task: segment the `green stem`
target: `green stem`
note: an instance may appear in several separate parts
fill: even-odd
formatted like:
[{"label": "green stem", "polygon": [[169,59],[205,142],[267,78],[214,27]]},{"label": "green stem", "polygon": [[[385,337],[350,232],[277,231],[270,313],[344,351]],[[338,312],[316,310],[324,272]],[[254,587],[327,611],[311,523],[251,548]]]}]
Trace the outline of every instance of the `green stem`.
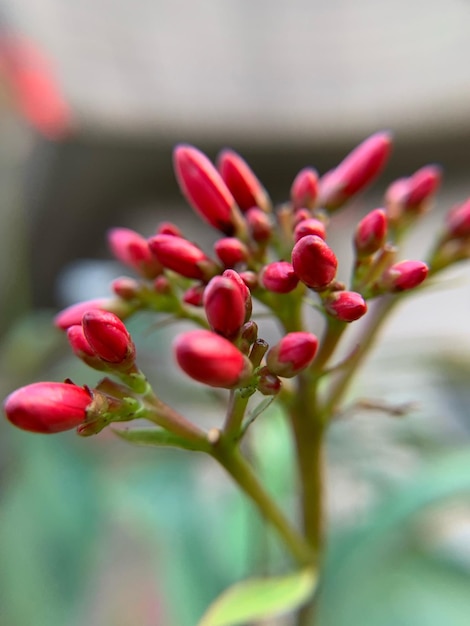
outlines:
[{"label": "green stem", "polygon": [[249,399],[249,396],[243,396],[239,390],[231,390],[228,408],[223,430],[225,436],[229,439],[233,440],[237,439],[240,433],[244,416]]},{"label": "green stem", "polygon": [[369,322],[364,329],[361,336],[358,341],[358,348],[352,355],[346,367],[338,373],[336,378],[330,386],[327,397],[321,411],[325,421],[329,420],[342,400],[354,375],[357,373],[359,364],[364,360],[375,341],[383,324],[390,313],[401,297],[397,295],[387,295],[382,297],[377,301],[370,317]]},{"label": "green stem", "polygon": [[261,513],[275,528],[296,561],[301,566],[312,565],[312,552],[307,544],[287,519],[261,484],[250,466],[237,448],[220,433],[219,437],[213,442],[212,455],[224,468],[249,498],[254,502]]}]

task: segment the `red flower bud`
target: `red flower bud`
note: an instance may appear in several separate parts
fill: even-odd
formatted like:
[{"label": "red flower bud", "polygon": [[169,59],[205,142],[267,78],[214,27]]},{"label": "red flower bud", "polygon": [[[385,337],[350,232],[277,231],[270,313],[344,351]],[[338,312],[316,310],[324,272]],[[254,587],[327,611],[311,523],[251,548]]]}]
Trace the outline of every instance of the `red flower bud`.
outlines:
[{"label": "red flower bud", "polygon": [[113,281],[111,286],[114,293],[121,298],[125,300],[131,300],[138,296],[140,289],[139,281],[138,283],[135,279],[128,277],[119,277]]},{"label": "red flower bud", "polygon": [[426,279],[428,272],[428,268],[426,264],[420,261],[410,261],[406,260],[394,264],[385,271],[379,282],[379,287],[383,290],[398,292],[412,289],[420,285]]},{"label": "red flower bud", "polygon": [[324,240],[326,239],[326,230],[325,226],[323,222],[315,218],[310,218],[299,222],[294,230],[294,238],[295,242],[299,241],[303,237],[307,235],[315,235],[319,237]]},{"label": "red flower bud", "polygon": [[276,395],[281,390],[282,384],[281,380],[274,374],[270,372],[267,367],[262,367],[258,373],[259,377],[258,381],[257,388],[262,394],[267,396]]},{"label": "red flower bud", "polygon": [[238,264],[247,260],[249,253],[245,244],[238,239],[233,237],[226,237],[218,240],[214,245],[214,249],[218,257],[225,267],[232,268]]},{"label": "red flower bud", "polygon": [[167,221],[159,223],[156,234],[164,234],[176,236],[181,237],[182,233],[178,226],[177,227],[174,223]]},{"label": "red flower bud", "polygon": [[248,359],[228,340],[212,332],[205,330],[194,330],[179,335],[174,342],[174,348],[177,361],[182,370],[193,379],[202,383],[215,387],[231,388],[236,386],[251,373],[252,366]]},{"label": "red flower bud", "polygon": [[156,259],[152,254],[146,239],[136,232],[127,228],[112,228],[108,233],[108,242],[112,252],[116,258],[124,264],[131,267],[139,273],[148,278],[153,278],[162,272],[162,268]]},{"label": "red flower bud", "polygon": [[299,279],[309,287],[317,291],[322,291],[331,283],[335,276],[338,262],[336,257],[332,250],[320,237],[313,235],[307,235],[299,240],[295,245],[292,251],[292,264],[295,272]]},{"label": "red flower bud", "polygon": [[267,362],[267,366],[270,372],[278,376],[290,378],[294,376],[307,367],[313,360],[317,350],[318,344],[318,340],[316,336],[307,332],[293,332],[286,335],[273,347],[269,351],[266,358]]},{"label": "red flower bud", "polygon": [[270,217],[259,208],[254,207],[248,210],[245,215],[249,231],[253,239],[258,242],[263,242],[269,240],[273,231]]},{"label": "red flower bud", "polygon": [[363,298],[359,293],[347,291],[338,291],[330,294],[324,302],[325,310],[332,316],[343,322],[352,322],[362,317],[367,311],[367,305]]},{"label": "red flower bud", "polygon": [[448,213],[446,217],[446,235],[448,239],[463,239],[470,236],[470,198],[462,204],[455,207],[450,211]]},{"label": "red flower bud", "polygon": [[163,295],[167,295],[172,292],[172,288],[171,283],[167,277],[168,276],[160,275],[154,281],[153,285],[154,291],[158,294]]},{"label": "red flower bud", "polygon": [[266,212],[271,211],[271,203],[265,189],[244,159],[234,151],[228,149],[221,152],[218,158],[217,165],[220,173],[227,186],[233,195],[241,211],[244,212],[255,206]]},{"label": "red flower bud", "polygon": [[252,301],[250,289],[243,279],[241,275],[233,269],[228,269],[224,271],[222,276],[231,280],[235,283],[240,291],[244,303],[245,311],[245,322],[249,320],[251,316],[252,310]]},{"label": "red flower bud", "polygon": [[436,192],[440,185],[442,175],[440,166],[435,165],[429,165],[419,169],[419,170],[408,179],[408,188],[406,198],[406,209],[418,207],[436,193]]},{"label": "red flower bud", "polygon": [[301,222],[312,218],[312,214],[310,210],[306,208],[299,208],[301,209],[297,209],[294,213],[293,220],[294,226],[296,226]]},{"label": "red flower bud", "polygon": [[186,304],[190,304],[190,305],[199,307],[203,305],[203,297],[204,293],[205,285],[201,284],[196,284],[198,285],[193,285],[186,290],[183,295],[183,300]]},{"label": "red flower bud", "polygon": [[237,283],[228,277],[216,276],[209,282],[204,291],[203,303],[209,323],[213,331],[227,338],[234,338],[239,332],[245,320],[245,301],[241,291]]},{"label": "red flower bud", "polygon": [[181,190],[192,207],[207,223],[228,235],[234,233],[233,211],[236,207],[236,201],[216,168],[202,152],[192,146],[181,144],[174,149],[174,166],[177,179]]},{"label": "red flower bud", "polygon": [[239,273],[239,276],[250,291],[255,290],[258,286],[258,277],[256,273],[252,271],[247,270]]},{"label": "red flower bud", "polygon": [[213,261],[210,260],[201,249],[194,244],[183,238],[162,234],[150,238],[149,243],[150,248],[156,257],[163,266],[180,274],[188,278],[202,279],[207,278],[214,274],[217,269]]},{"label": "red flower bud", "polygon": [[126,365],[130,366],[134,363],[135,355],[135,347],[127,329],[121,320],[112,313],[94,310],[85,313],[82,320],[82,324],[85,337],[96,356],[106,362],[115,365]]},{"label": "red flower bud", "polygon": [[356,229],[354,240],[354,245],[358,256],[370,256],[379,250],[385,242],[387,234],[387,217],[384,209],[376,209],[367,214],[359,223]]},{"label": "red flower bud", "polygon": [[112,304],[109,300],[103,299],[95,299],[74,304],[59,312],[54,319],[55,326],[64,330],[74,325],[80,325],[84,313],[91,310],[99,310],[103,311],[108,310],[110,303],[112,307]]},{"label": "red flower bud", "polygon": [[108,369],[108,365],[100,359],[90,345],[84,334],[83,328],[80,324],[67,328],[67,338],[73,351],[76,356],[89,366],[100,371],[106,370]]},{"label": "red flower bud", "polygon": [[288,293],[297,287],[299,280],[291,264],[285,261],[278,261],[266,265],[263,269],[260,276],[260,281],[263,286],[270,291],[278,293]]},{"label": "red flower bud", "polygon": [[333,210],[341,206],[356,193],[364,188],[373,181],[383,168],[388,158],[391,148],[391,135],[386,132],[380,132],[371,136],[354,149],[336,168],[323,176],[320,181],[320,203],[328,209]]},{"label": "red flower bud", "polygon": [[299,172],[295,178],[291,187],[290,193],[292,202],[295,208],[305,207],[310,208],[314,207],[318,195],[319,187],[318,173],[314,168],[306,167]]},{"label": "red flower bud", "polygon": [[39,382],[21,388],[10,394],[4,402],[4,409],[7,417],[11,423],[20,428],[29,431],[39,433],[55,433],[75,428],[84,422],[87,416],[87,407],[92,403],[92,397],[89,391],[73,384],[53,382]]}]

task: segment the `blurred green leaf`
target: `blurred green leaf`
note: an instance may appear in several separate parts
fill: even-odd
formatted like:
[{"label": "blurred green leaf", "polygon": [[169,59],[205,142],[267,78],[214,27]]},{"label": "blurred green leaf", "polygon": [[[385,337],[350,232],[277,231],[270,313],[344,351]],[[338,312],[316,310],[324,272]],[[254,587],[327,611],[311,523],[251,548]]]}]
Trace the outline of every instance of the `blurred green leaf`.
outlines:
[{"label": "blurred green leaf", "polygon": [[358,623],[364,626],[441,626],[444,622],[457,626],[466,626],[470,612],[470,573],[463,568],[457,568],[451,560],[439,557],[439,550],[434,549],[435,537],[427,531],[426,521],[452,502],[470,499],[470,450],[466,449],[433,459],[413,481],[393,494],[360,526],[331,538],[318,600],[318,626],[347,626]]},{"label": "blurred green leaf", "polygon": [[317,577],[313,571],[309,569],[286,576],[261,579],[252,579],[237,584],[227,590],[214,602],[200,621],[198,626],[236,626],[253,620],[266,618],[293,610],[302,605],[311,595],[315,589]]}]

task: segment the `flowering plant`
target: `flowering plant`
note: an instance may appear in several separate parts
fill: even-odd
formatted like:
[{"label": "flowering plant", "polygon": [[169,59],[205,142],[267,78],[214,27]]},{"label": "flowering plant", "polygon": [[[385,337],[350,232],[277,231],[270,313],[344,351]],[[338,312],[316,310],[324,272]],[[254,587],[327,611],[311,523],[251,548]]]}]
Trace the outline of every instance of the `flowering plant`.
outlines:
[{"label": "flowering plant", "polygon": [[[6,417],[17,427],[37,433],[53,433],[76,428],[79,436],[95,435],[111,424],[142,419],[152,422],[152,428],[139,426],[114,431],[125,440],[157,446],[171,446],[208,455],[221,465],[277,533],[292,561],[293,573],[281,577],[247,581],[220,598],[201,619],[200,626],[237,624],[283,611],[297,609],[297,625],[313,624],[315,613],[315,589],[321,577],[325,538],[323,455],[325,432],[342,407],[346,392],[388,315],[406,296],[416,291],[425,280],[470,255],[470,200],[450,210],[426,261],[399,259],[402,243],[417,220],[427,211],[440,184],[440,168],[425,166],[409,177],[397,180],[386,190],[383,208],[375,208],[359,221],[352,237],[354,260],[348,285],[337,280],[338,258],[327,242],[329,218],[381,173],[391,150],[391,136],[384,131],[368,138],[331,171],[320,177],[312,167],[301,170],[292,183],[289,201],[274,208],[268,194],[246,162],[232,150],[223,150],[215,167],[204,154],[190,145],[179,145],[174,152],[174,167],[181,191],[198,215],[221,234],[210,257],[170,222],[160,224],[156,234],[147,239],[128,228],[114,228],[108,233],[112,254],[138,276],[115,279],[112,298],[78,303],[57,314],[54,324],[65,332],[75,356],[105,375],[94,388],[66,382],[38,382],[12,392],[4,402]],[[141,309],[170,315],[174,319],[192,322],[196,328],[177,335],[173,348],[177,364],[188,376],[206,386],[227,390],[225,416],[207,430],[169,405],[138,366],[135,346],[124,322]],[[274,400],[282,408],[294,440],[300,520],[293,522],[267,491],[243,449],[253,423]],[[352,324],[361,319],[355,348],[338,361],[338,346]],[[264,338],[261,310],[278,322],[280,338],[270,345]],[[309,330],[309,310],[324,318],[324,327],[320,337]]]}]

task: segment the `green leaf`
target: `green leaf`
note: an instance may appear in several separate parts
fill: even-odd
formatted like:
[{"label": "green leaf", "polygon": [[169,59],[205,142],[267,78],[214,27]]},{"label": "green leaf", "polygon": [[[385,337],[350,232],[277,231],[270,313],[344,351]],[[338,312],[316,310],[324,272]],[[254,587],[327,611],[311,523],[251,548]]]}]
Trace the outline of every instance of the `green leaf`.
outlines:
[{"label": "green leaf", "polygon": [[162,429],[155,428],[149,429],[133,429],[119,430],[115,429],[114,433],[121,438],[131,443],[139,445],[159,447],[175,447],[188,450],[204,450],[203,446],[199,443],[193,442]]},{"label": "green leaf", "polygon": [[317,576],[310,568],[289,575],[275,578],[252,579],[238,583],[227,590],[211,605],[197,626],[235,626],[259,619],[269,618],[275,615],[293,610],[305,603],[313,593],[316,586]]}]

